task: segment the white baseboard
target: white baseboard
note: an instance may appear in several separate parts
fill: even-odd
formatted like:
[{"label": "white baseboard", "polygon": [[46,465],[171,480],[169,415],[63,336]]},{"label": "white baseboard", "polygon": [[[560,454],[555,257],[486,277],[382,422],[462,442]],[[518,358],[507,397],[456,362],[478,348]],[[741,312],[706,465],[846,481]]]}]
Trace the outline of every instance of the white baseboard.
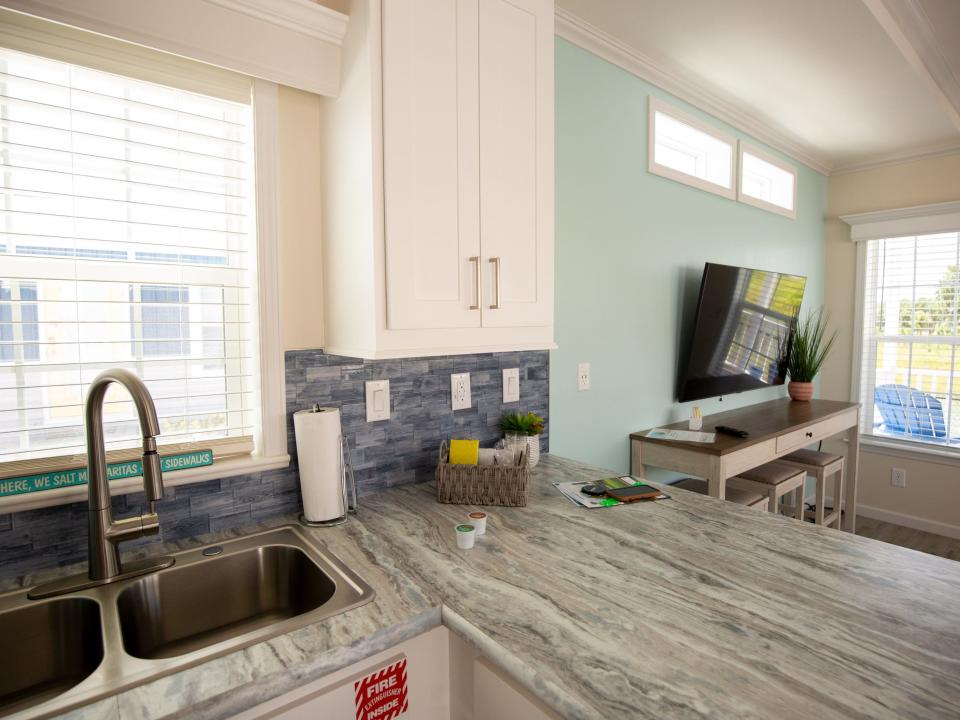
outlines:
[{"label": "white baseboard", "polygon": [[857,508],[858,515],[899,525],[906,527],[956,539],[960,539],[960,526],[942,522],[929,520],[906,514],[891,511],[858,503]]}]

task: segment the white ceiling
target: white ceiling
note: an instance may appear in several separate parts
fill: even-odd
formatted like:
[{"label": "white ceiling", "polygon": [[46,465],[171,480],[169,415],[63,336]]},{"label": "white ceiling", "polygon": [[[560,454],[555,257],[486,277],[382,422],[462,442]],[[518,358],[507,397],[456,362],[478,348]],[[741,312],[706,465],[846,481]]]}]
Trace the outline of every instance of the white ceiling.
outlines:
[{"label": "white ceiling", "polygon": [[[748,119],[748,133],[759,127],[769,131],[761,138],[825,171],[838,171],[905,157],[960,149],[960,0],[678,0],[557,0],[560,16],[582,22],[594,39],[609,35],[641,58],[640,67],[653,68],[651,82],[668,78],[688,100],[727,120]],[[698,104],[698,93],[709,100]]]}]

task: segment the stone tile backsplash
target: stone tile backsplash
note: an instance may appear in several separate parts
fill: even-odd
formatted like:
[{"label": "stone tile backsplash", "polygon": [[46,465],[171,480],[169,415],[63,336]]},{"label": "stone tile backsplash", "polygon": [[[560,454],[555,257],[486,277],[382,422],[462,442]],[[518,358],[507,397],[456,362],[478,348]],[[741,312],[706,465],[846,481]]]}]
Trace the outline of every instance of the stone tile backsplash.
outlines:
[{"label": "stone tile backsplash", "polygon": [[[363,495],[388,486],[432,479],[440,443],[449,437],[472,437],[488,447],[500,437],[499,417],[508,410],[531,410],[547,418],[548,404],[549,351],[538,351],[373,361],[327,355],[319,350],[287,351],[285,361],[288,447],[292,460],[289,468],[168,488],[159,506],[162,540],[178,540],[299,511],[300,503],[292,413],[315,404],[340,407],[344,435],[348,439],[362,507]],[[0,577],[14,576],[45,568],[71,564],[86,560],[86,506],[85,502],[0,515]],[[391,419],[373,423],[366,423],[364,382],[373,379],[390,379]],[[450,373],[471,372],[472,408],[453,412],[450,405]],[[520,403],[502,404],[502,368],[520,368]],[[144,500],[141,492],[114,497],[114,511],[117,518],[141,513]],[[125,549],[147,546],[158,538],[124,544]],[[548,450],[546,433],[541,440],[542,450]]]}]

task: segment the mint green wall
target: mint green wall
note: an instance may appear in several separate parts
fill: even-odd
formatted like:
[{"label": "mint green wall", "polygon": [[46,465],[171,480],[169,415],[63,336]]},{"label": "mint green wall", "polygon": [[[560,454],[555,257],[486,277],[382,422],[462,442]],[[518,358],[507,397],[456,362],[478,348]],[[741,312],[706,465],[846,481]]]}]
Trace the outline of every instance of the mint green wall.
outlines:
[{"label": "mint green wall", "polygon": [[[647,97],[653,93],[739,137],[749,137],[679,101],[640,79],[563,40],[556,39],[556,340],[559,348],[550,355],[550,451],[620,472],[629,469],[628,433],[689,417],[689,405],[700,404],[706,414],[784,396],[785,388],[773,388],[681,405],[675,401],[681,326],[689,332],[704,261],[806,274],[805,310],[822,304],[826,177],[799,165],[798,219],[792,220],[647,173]],[[578,393],[576,382],[578,362],[590,362],[592,390]]]}]

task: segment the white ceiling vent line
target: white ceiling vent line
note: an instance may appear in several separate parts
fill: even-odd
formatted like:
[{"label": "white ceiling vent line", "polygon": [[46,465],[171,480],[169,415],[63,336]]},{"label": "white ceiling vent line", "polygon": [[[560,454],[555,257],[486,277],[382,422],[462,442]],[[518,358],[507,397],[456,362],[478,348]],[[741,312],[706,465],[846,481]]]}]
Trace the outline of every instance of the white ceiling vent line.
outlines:
[{"label": "white ceiling vent line", "polygon": [[[960,130],[960,48],[955,47],[945,48],[938,35],[941,30],[936,29],[924,9],[923,0],[862,0],[920,78],[940,100],[954,125]],[[954,12],[956,21],[960,24],[960,3]]]},{"label": "white ceiling vent line", "polygon": [[829,175],[833,168],[829,160],[816,151],[791,139],[777,129],[758,120],[749,109],[727,101],[701,85],[666,69],[645,55],[567,10],[557,6],[555,13],[555,29],[556,35],[631,73],[745,133],[820,173]]}]

